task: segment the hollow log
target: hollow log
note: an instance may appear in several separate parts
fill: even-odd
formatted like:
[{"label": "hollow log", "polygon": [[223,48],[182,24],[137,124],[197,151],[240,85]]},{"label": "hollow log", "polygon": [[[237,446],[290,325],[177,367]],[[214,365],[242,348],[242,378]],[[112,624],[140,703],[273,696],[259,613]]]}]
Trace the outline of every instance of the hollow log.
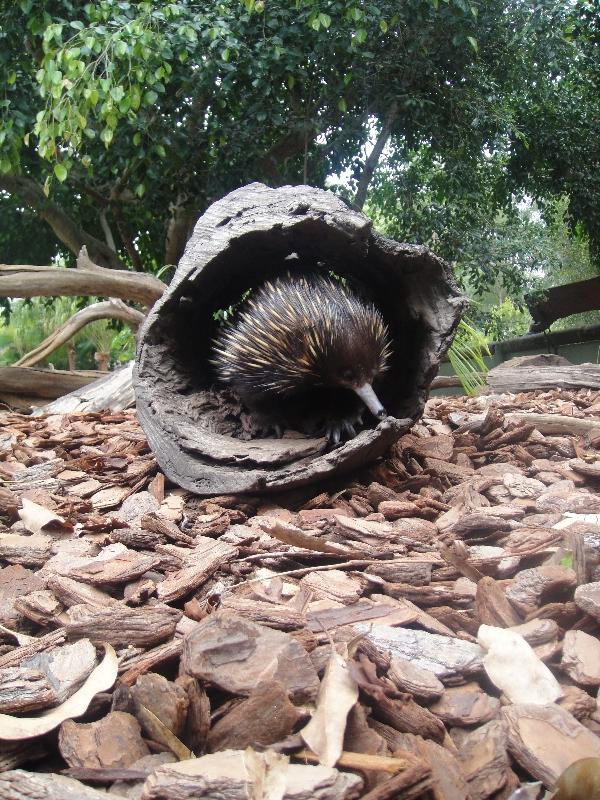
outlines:
[{"label": "hollow log", "polygon": [[[332,193],[305,186],[272,188],[256,183],[233,192],[211,206],[199,220],[170,286],[148,315],[140,331],[134,378],[138,416],[164,474],[181,486],[200,495],[282,490],[351,470],[381,456],[421,415],[431,382],[451,342],[465,302],[456,285],[448,265],[424,247],[398,243],[375,232],[368,217],[350,209]],[[266,279],[295,267],[326,270],[363,284],[385,316],[393,341],[393,358],[378,391],[389,416],[329,452],[324,438],[253,438],[245,442],[224,411],[224,392],[215,392],[209,361],[211,341],[216,331],[215,312],[237,303],[246,290],[256,287]]]}]

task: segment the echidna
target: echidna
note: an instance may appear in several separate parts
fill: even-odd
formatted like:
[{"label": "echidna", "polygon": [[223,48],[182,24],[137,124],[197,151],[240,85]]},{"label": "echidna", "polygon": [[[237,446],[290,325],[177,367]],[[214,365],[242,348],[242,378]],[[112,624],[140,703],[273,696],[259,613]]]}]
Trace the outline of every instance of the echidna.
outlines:
[{"label": "echidna", "polygon": [[[245,302],[231,323],[221,329],[213,343],[212,363],[215,368],[219,382],[233,389],[248,406],[257,408],[266,400],[280,406],[293,398],[301,397],[309,404],[316,391],[317,403],[327,396],[329,409],[322,409],[326,415],[341,417],[338,425],[329,426],[328,432],[337,444],[343,429],[353,437],[352,403],[348,404],[349,397],[357,396],[378,419],[387,415],[373,388],[373,381],[387,369],[391,351],[388,329],[381,314],[373,304],[365,300],[341,282],[318,274],[288,275],[265,283]],[[319,412],[319,408],[306,408],[307,412]]]}]

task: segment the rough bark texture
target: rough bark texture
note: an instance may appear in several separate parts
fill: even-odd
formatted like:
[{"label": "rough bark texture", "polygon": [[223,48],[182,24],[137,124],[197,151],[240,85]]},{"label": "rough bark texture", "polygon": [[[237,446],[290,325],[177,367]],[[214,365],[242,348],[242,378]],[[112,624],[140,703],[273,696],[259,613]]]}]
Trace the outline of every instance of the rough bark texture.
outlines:
[{"label": "rough bark texture", "polygon": [[542,297],[538,299],[530,297],[526,299],[533,321],[530,331],[535,332],[543,331],[556,321],[576,313],[580,313],[600,308],[600,277],[590,279],[552,288],[545,290]]},{"label": "rough bark texture", "polygon": [[[397,243],[378,234],[364,215],[349,209],[331,193],[305,186],[271,189],[256,183],[235,191],[211,206],[199,220],[169,288],[150,313],[141,330],[134,379],[139,417],[164,474],[181,486],[199,494],[281,490],[348,471],[380,456],[422,413],[429,385],[450,343],[464,303],[447,265],[424,247]],[[208,361],[211,339],[215,332],[214,312],[238,301],[246,289],[254,287],[267,277],[290,269],[289,255],[295,254],[310,269],[324,263],[338,274],[354,278],[366,285],[387,319],[394,341],[394,358],[381,388],[381,399],[390,415],[373,429],[362,430],[356,438],[327,453],[325,440],[301,440],[304,446],[298,451],[298,440],[254,439],[247,441],[230,436],[231,432],[214,426],[214,409],[221,404],[211,391],[212,377]]]}]

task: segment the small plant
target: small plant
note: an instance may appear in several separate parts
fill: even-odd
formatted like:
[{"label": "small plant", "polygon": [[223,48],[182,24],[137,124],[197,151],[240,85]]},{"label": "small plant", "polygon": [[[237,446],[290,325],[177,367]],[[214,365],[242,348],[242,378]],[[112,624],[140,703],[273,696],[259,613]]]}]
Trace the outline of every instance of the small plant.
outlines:
[{"label": "small plant", "polygon": [[486,337],[465,320],[461,319],[453,342],[448,353],[449,360],[455,373],[459,379],[466,394],[474,395],[485,386],[485,375],[488,370],[483,357],[491,355]]}]

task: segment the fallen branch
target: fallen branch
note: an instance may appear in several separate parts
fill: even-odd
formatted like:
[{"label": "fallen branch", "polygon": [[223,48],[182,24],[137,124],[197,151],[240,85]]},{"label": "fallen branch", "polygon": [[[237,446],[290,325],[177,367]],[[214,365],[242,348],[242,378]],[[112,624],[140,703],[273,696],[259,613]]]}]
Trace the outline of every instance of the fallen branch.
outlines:
[{"label": "fallen branch", "polygon": [[99,267],[90,260],[84,247],[79,254],[76,269],[65,269],[47,266],[0,264],[0,297],[66,296],[92,295],[129,300],[150,308],[167,287],[163,282],[151,275]]},{"label": "fallen branch", "polygon": [[132,375],[133,361],[109,373],[94,373],[99,378],[80,387],[75,387],[71,392],[56,395],[57,399],[47,405],[35,409],[34,416],[44,413],[79,413],[110,409],[114,411],[118,411],[133,405],[135,400],[132,381]]},{"label": "fallen branch", "polygon": [[533,424],[539,432],[545,435],[561,435],[565,434],[576,435],[583,435],[592,431],[600,430],[600,421],[592,418],[579,418],[554,414],[544,414],[525,412],[510,412],[505,415],[506,421],[528,424]]},{"label": "fallen branch", "polygon": [[16,362],[13,366],[20,367],[31,367],[66,343],[79,331],[93,321],[103,319],[118,319],[128,324],[135,332],[144,318],[144,314],[137,310],[128,306],[120,300],[112,298],[108,301],[100,302],[87,307],[77,312],[51,334],[35,348]]},{"label": "fallen branch", "polygon": [[512,359],[489,371],[487,378],[487,383],[491,391],[495,393],[511,392],[515,393],[540,389],[552,390],[557,388],[568,389],[587,388],[596,390],[600,388],[600,365],[596,364],[564,365],[556,365],[546,366],[535,363],[527,364],[517,363],[523,359]]},{"label": "fallen branch", "polygon": [[24,395],[51,399],[60,397],[64,394],[80,388],[97,379],[102,373],[94,371],[72,371],[10,366],[10,367],[0,368],[0,396],[6,394]]}]

